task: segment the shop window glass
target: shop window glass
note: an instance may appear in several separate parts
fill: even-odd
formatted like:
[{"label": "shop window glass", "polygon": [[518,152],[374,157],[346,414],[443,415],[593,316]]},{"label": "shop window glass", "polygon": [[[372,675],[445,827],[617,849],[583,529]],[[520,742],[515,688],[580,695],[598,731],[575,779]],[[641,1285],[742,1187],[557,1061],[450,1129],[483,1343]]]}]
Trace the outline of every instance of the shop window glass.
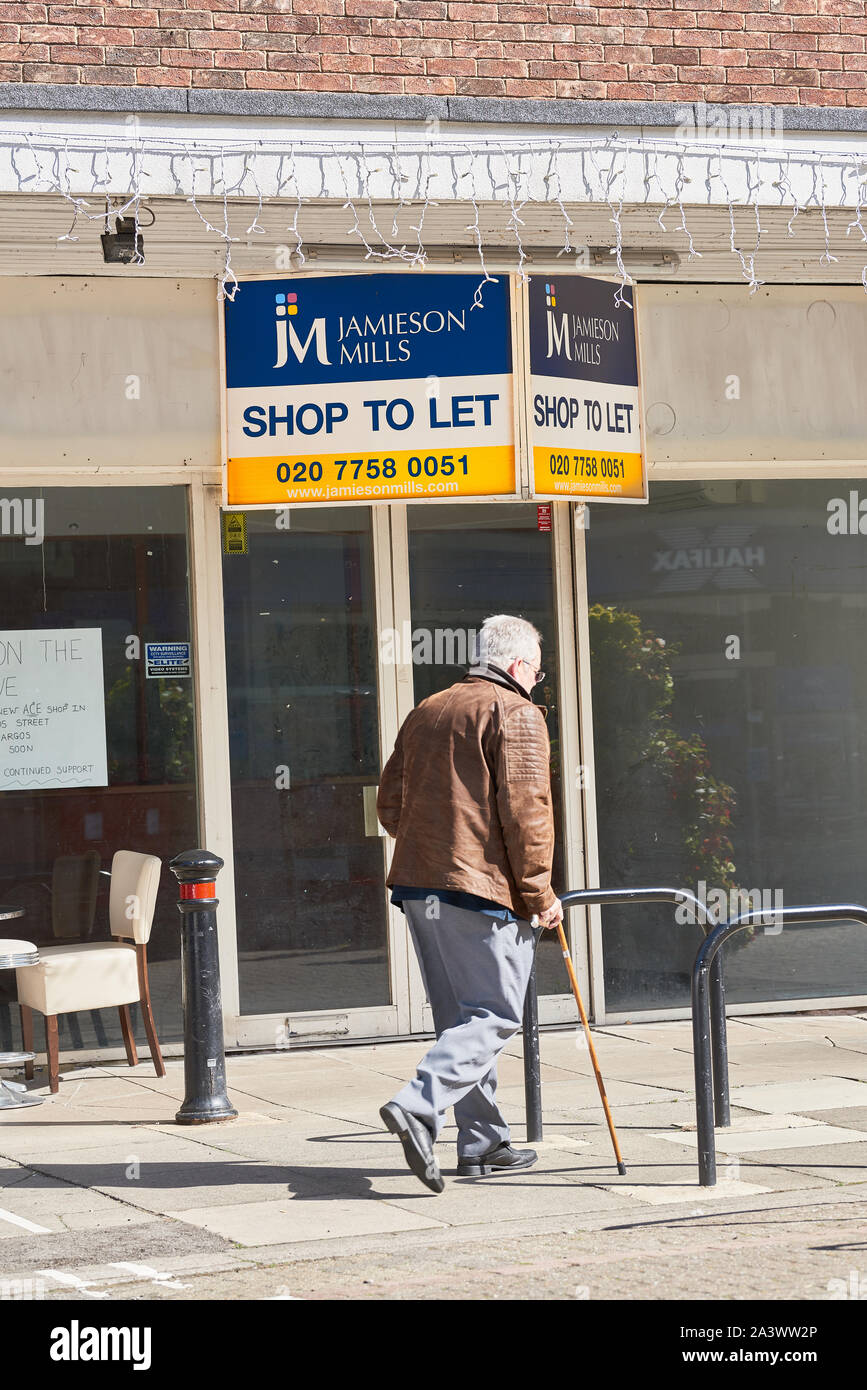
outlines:
[{"label": "shop window glass", "polygon": [[[102,658],[107,786],[0,788],[0,902],[24,909],[24,916],[4,923],[5,933],[47,946],[67,941],[108,939],[108,873],[115,850],[126,849],[158,856],[164,862],[148,955],[151,994],[160,1042],[171,1042],[182,1037],[177,884],[165,865],[174,855],[198,843],[192,674],[147,672],[147,643],[190,643],[186,488],[113,487],[13,489],[23,517],[43,517],[44,540],[14,533],[18,512],[8,487],[0,543],[0,630],[12,631],[99,629]],[[116,1008],[60,1016],[60,1050],[123,1045]],[[0,1051],[19,1046],[14,972],[0,972]],[[139,1009],[130,1008],[137,1038],[147,1050]],[[4,731],[14,730],[17,715],[6,713]],[[45,1044],[37,1019],[36,1049]]]},{"label": "shop window glass", "polygon": [[[650,508],[593,507],[588,536],[592,678],[601,885],[672,884],[734,907],[867,901],[863,862],[867,815],[862,767],[867,763],[867,595],[864,582],[867,535],[861,533],[857,481],[665,482],[652,486]],[[727,998],[734,1003],[865,994],[864,929],[853,925],[785,926],[768,921],[725,947]],[[604,909],[603,939],[607,1009],[614,1011],[688,1005],[690,968],[701,935],[698,926],[675,923],[672,909]]]}]

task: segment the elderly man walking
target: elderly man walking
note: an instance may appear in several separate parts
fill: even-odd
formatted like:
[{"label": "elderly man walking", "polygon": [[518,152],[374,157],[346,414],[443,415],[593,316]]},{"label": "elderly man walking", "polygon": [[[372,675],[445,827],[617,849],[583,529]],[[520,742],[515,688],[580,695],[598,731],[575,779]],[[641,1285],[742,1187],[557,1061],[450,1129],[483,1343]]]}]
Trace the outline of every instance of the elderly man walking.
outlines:
[{"label": "elderly man walking", "polygon": [[532,702],[531,689],[542,679],[540,633],[522,618],[499,614],[486,620],[480,632],[478,661],[463,680],[421,702],[405,720],[382,776],[377,804],[380,821],[397,842],[388,883],[407,918],[433,1014],[437,1040],[418,1065],[416,1077],[379,1111],[386,1127],[400,1138],[410,1170],[434,1193],[444,1186],[433,1148],[451,1105],[457,1122],[457,1174],[471,1176],[526,1169],[538,1160],[535,1151],[512,1149],[509,1128],[495,1102],[497,1055],[519,1028],[535,946],[529,918],[537,913],[543,927],[553,928],[562,918],[562,906],[550,886],[554,841],[548,737],[543,710]]}]

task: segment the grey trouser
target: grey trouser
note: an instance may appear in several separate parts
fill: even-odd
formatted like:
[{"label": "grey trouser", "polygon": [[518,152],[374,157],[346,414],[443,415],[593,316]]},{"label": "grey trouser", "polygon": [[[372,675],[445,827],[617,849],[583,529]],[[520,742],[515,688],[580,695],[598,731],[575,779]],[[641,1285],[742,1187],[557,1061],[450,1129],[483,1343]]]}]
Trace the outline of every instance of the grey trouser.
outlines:
[{"label": "grey trouser", "polygon": [[406,900],[403,906],[416,949],[438,1039],[418,1065],[416,1078],[393,1097],[394,1102],[426,1123],[436,1139],[442,1128],[446,1109],[453,1105],[458,1131],[458,1158],[476,1158],[509,1139],[509,1128],[495,1103],[496,1062],[499,1052],[521,1027],[524,1001],[534,953],[534,935],[528,922],[501,922],[485,914],[437,902],[438,917],[429,919],[430,906],[423,900]]}]

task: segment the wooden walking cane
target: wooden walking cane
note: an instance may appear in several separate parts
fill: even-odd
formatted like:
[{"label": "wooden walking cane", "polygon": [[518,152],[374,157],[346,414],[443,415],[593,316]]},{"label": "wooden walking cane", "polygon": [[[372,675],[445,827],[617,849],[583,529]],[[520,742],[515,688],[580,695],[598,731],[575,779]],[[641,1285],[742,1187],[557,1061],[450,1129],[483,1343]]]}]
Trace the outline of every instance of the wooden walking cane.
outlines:
[{"label": "wooden walking cane", "polygon": [[619,1175],[626,1175],[626,1169],[622,1157],[603,1081],[591,1035],[588,1021],[581,998],[578,984],[568,947],[562,921],[556,925],[562,953],[564,959],[586,1038],[606,1119],[614,1150]]}]

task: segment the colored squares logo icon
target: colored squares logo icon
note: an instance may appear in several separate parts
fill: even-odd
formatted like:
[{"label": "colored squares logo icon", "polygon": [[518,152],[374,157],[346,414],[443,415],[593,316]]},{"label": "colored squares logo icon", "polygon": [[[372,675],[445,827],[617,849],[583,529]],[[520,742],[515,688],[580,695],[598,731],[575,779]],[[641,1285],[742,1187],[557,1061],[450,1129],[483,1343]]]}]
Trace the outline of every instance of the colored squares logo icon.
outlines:
[{"label": "colored squares logo icon", "polygon": [[552,308],[556,306],[555,287],[554,282],[545,285],[547,307]]},{"label": "colored squares logo icon", "polygon": [[284,294],[282,293],[275,293],[275,313],[277,317],[291,316],[296,315],[298,311],[297,300],[297,294],[293,293]]}]

